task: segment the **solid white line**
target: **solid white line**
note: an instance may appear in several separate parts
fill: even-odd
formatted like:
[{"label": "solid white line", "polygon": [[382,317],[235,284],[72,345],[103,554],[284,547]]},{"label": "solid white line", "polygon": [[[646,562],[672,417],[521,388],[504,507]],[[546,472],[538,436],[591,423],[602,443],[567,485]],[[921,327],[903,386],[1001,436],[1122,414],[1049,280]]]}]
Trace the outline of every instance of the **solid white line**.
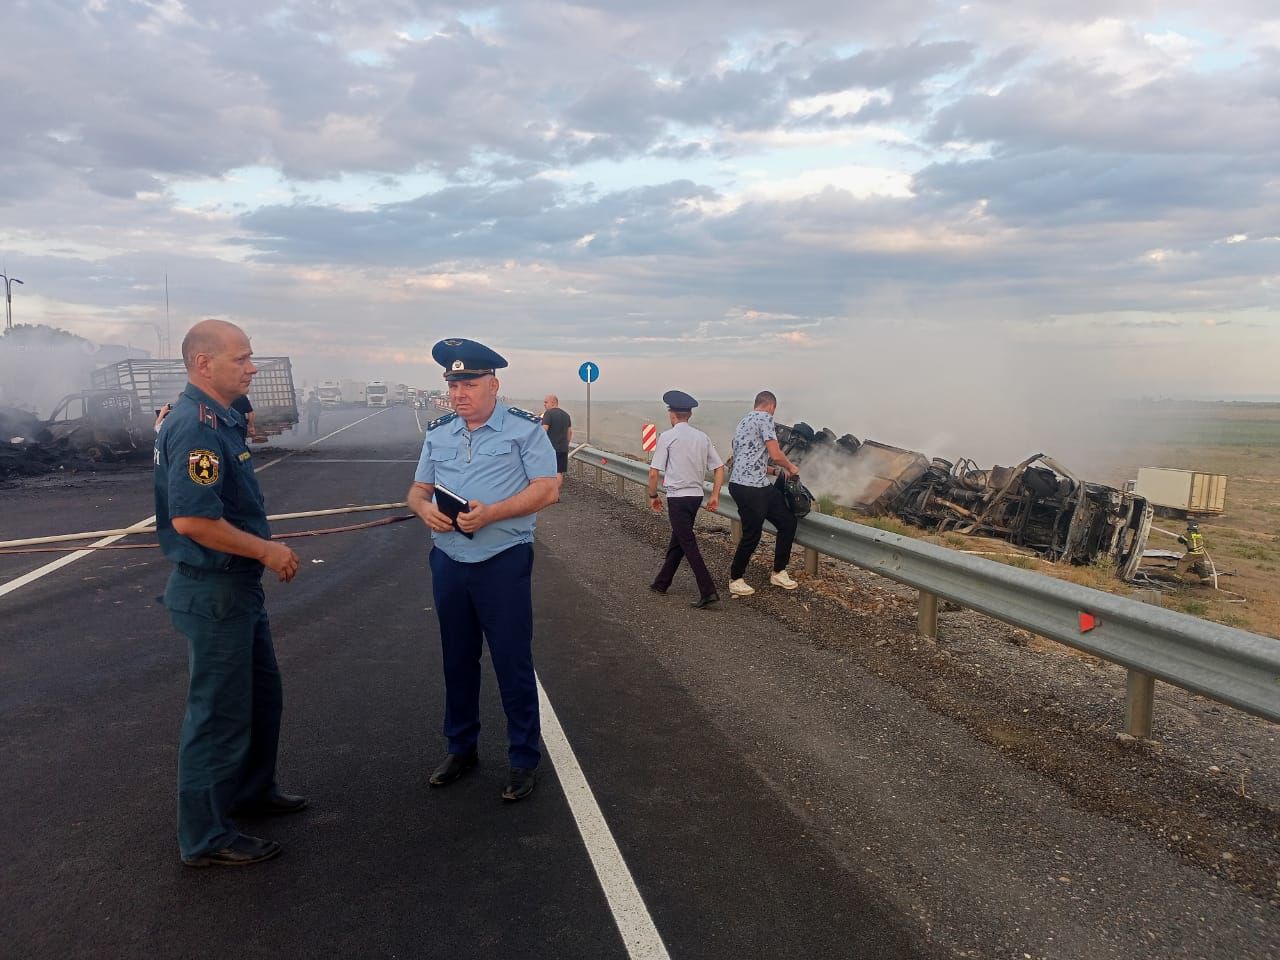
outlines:
[{"label": "solid white line", "polygon": [[358,463],[406,463],[415,464],[419,462],[417,459],[362,459],[348,458],[344,459],[332,458],[308,458],[305,463],[310,464]]},{"label": "solid white line", "polygon": [[422,426],[419,416],[417,408],[415,406],[414,411],[415,420],[421,435],[425,433],[425,432]]},{"label": "solid white line", "polygon": [[[92,555],[95,551],[90,549],[86,549],[69,554],[0,586],[0,597],[5,596],[84,557]],[[391,408],[382,408],[372,414],[345,426],[308,444],[308,447],[334,436]],[[293,451],[262,466],[255,468],[255,474],[260,473],[302,451]],[[102,539],[90,545],[92,547],[106,546],[124,538],[128,533]],[[154,515],[129,526],[130,529],[147,527],[153,524],[156,519]]]},{"label": "solid white line", "polygon": [[537,683],[544,745],[552,762],[622,939],[630,960],[671,960],[610,830],[539,679]]}]

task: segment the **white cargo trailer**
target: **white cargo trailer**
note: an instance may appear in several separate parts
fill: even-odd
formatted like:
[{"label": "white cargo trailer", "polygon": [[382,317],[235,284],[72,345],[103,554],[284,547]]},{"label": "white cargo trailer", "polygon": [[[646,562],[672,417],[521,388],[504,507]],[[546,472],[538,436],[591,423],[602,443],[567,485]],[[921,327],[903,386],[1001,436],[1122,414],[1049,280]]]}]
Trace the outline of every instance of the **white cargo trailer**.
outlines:
[{"label": "white cargo trailer", "polygon": [[1144,467],[1139,469],[1133,492],[1164,511],[1183,516],[1209,516],[1224,513],[1227,476],[1180,469]]}]

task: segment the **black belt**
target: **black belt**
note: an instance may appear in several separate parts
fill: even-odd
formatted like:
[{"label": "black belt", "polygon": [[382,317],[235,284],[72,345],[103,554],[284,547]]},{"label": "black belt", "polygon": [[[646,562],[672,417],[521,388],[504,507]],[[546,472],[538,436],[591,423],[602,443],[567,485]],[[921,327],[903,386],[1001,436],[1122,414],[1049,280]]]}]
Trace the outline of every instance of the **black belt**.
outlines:
[{"label": "black belt", "polygon": [[250,558],[234,557],[227,566],[220,568],[206,568],[196,567],[184,562],[177,563],[177,570],[181,575],[194,579],[203,579],[220,576],[234,576],[261,575],[264,570],[263,564]]}]

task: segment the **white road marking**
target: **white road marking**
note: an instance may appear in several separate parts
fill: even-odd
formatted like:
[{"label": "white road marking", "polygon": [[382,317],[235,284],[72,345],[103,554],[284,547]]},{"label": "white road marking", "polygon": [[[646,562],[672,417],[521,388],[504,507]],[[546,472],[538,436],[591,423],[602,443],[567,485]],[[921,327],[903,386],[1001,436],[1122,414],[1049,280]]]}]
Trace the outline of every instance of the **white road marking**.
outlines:
[{"label": "white road marking", "polygon": [[[95,550],[87,549],[69,554],[0,586],[0,598],[5,596],[84,557],[92,555]],[[332,432],[308,444],[308,448],[392,408],[387,407]],[[291,452],[255,469],[255,474],[260,473],[300,452],[300,450]],[[89,545],[94,548],[112,544],[129,534],[122,534],[105,538]],[[147,527],[155,523],[155,515],[130,526],[130,529]]]},{"label": "white road marking", "polygon": [[[92,548],[71,553],[0,586],[0,598],[57,570],[93,553]],[[97,541],[90,546],[95,547],[106,546],[124,538],[127,534],[118,534]],[[131,528],[148,528],[156,519],[152,516],[132,525]]]},{"label": "white road marking", "polygon": [[630,960],[671,960],[618,847],[541,683],[537,679],[543,742],[554,765],[563,790]]},{"label": "white road marking", "polygon": [[414,411],[415,421],[416,421],[420,434],[424,434],[425,432],[421,423],[418,412],[418,410],[415,406]]},{"label": "white road marking", "polygon": [[417,464],[419,460],[413,459],[359,459],[349,458],[345,459],[331,458],[308,458],[307,464],[357,463],[388,463]]}]

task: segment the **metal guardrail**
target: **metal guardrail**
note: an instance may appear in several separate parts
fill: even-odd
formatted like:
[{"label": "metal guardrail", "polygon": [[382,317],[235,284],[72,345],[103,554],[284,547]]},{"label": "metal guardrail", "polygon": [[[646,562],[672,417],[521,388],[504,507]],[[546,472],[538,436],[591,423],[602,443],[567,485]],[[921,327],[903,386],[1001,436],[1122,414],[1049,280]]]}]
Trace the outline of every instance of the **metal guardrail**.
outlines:
[{"label": "metal guardrail", "polygon": [[[1135,736],[1150,736],[1153,681],[1158,679],[1269,720],[1280,722],[1280,640],[1266,637],[945,548],[837,518],[812,513],[800,521],[795,542],[808,549],[854,564],[921,591],[921,633],[934,636],[939,597],[1128,668],[1127,728]],[[584,445],[574,452],[573,459],[619,478],[620,492],[625,482],[647,483],[649,465]],[[738,521],[738,510],[725,489],[717,513]]]}]

